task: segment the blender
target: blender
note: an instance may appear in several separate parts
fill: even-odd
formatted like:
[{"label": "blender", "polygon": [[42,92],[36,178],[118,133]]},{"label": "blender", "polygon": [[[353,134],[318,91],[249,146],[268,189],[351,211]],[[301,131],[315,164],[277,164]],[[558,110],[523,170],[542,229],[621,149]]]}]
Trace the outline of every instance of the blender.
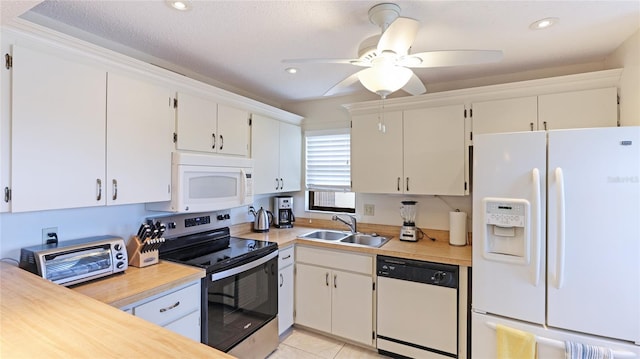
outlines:
[{"label": "blender", "polygon": [[399,239],[402,241],[412,241],[414,242],[418,240],[418,232],[417,228],[415,224],[416,210],[417,201],[402,201],[402,206],[400,209],[400,213],[403,220],[403,225],[401,229]]}]

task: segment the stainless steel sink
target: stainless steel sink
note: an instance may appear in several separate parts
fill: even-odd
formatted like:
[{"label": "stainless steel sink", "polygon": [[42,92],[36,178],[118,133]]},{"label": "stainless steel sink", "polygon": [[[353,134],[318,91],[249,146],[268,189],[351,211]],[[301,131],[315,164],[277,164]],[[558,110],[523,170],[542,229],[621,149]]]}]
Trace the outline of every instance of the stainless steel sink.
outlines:
[{"label": "stainless steel sink", "polygon": [[351,234],[347,232],[327,230],[317,230],[303,235],[302,234],[301,238],[310,239],[330,241],[337,241],[341,240],[350,236]]},{"label": "stainless steel sink", "polygon": [[380,247],[389,241],[389,238],[374,235],[362,234],[352,234],[347,237],[340,240],[341,243],[355,244],[360,245],[379,248]]}]

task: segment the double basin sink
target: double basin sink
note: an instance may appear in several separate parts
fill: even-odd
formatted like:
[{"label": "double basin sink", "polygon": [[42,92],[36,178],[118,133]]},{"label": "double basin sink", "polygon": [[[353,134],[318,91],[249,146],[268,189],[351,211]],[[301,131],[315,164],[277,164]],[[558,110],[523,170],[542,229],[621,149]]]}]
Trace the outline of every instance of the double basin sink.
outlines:
[{"label": "double basin sink", "polygon": [[300,236],[300,238],[344,244],[360,245],[362,246],[378,248],[388,242],[389,238],[384,237],[373,234],[354,233],[329,230],[317,230]]}]

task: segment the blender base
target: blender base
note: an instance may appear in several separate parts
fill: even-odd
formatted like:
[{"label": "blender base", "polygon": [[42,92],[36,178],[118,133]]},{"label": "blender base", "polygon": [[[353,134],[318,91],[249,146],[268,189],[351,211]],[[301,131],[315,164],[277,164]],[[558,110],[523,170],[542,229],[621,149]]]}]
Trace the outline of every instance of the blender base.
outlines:
[{"label": "blender base", "polygon": [[400,232],[399,240],[403,241],[407,241],[414,242],[418,241],[418,234],[417,229],[415,226],[411,226],[403,225]]}]

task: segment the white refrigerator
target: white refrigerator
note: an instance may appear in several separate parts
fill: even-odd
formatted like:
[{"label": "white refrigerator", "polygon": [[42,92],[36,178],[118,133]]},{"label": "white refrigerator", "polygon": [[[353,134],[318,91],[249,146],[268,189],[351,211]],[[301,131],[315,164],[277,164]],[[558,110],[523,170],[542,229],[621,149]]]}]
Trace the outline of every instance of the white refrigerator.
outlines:
[{"label": "white refrigerator", "polygon": [[640,358],[640,127],[617,127],[613,128],[584,129],[478,135],[474,137],[473,164],[472,359],[496,358],[496,323],[535,334],[539,358],[564,358],[564,340],[611,348],[615,358]]}]

